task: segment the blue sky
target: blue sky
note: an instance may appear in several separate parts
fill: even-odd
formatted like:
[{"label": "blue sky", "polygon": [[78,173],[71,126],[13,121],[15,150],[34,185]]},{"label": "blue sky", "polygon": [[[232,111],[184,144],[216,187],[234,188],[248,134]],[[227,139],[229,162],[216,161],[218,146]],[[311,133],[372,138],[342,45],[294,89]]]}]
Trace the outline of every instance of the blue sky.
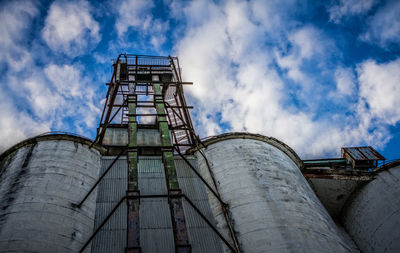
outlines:
[{"label": "blue sky", "polygon": [[178,1],[174,0],[154,1],[141,0],[79,1],[0,1],[0,152],[23,139],[48,131],[66,131],[94,138],[106,92],[105,83],[110,80],[112,59],[123,53],[179,56],[184,81],[193,81],[194,85],[186,89],[187,100],[195,107],[191,114],[198,134],[203,137],[230,131],[246,131],[275,137],[290,145],[303,159],[339,156],[341,146],[372,145],[389,159],[399,158],[400,128],[400,1],[355,0],[331,1]]}]

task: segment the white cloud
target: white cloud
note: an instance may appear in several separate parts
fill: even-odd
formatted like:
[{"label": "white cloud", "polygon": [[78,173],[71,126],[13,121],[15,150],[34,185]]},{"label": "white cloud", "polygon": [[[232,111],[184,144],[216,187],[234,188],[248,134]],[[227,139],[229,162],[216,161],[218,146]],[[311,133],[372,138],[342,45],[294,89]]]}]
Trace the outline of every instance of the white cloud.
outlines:
[{"label": "white cloud", "polygon": [[322,54],[324,49],[323,42],[321,42],[325,40],[319,30],[312,26],[307,26],[301,28],[294,33],[289,36],[289,40],[294,46],[298,52],[298,56],[302,59],[308,59],[317,54]]},{"label": "white cloud", "polygon": [[304,63],[304,61],[312,59],[314,57],[323,55],[324,53],[331,43],[324,37],[321,31],[312,26],[306,26],[300,28],[296,30],[288,36],[288,41],[291,45],[290,49],[286,52],[276,50],[275,53],[278,65],[283,69],[286,69],[288,72],[288,77],[295,81],[299,83],[307,84],[311,84],[311,79],[300,69]]},{"label": "white cloud", "polygon": [[33,72],[20,77],[14,75],[7,78],[7,85],[14,93],[8,91],[6,95],[16,97],[12,100],[1,92],[0,97],[1,104],[0,109],[1,118],[0,125],[1,132],[0,137],[0,152],[21,140],[31,137],[44,132],[57,130],[78,132],[85,135],[84,129],[94,128],[97,122],[97,118],[101,112],[95,102],[97,97],[95,91],[86,78],[82,77],[81,71],[77,66],[71,65],[59,65],[51,64],[42,69],[36,66],[31,66]]},{"label": "white cloud", "polygon": [[[0,61],[1,67],[6,66],[5,70],[0,77],[2,88],[0,96],[0,147],[2,151],[21,140],[51,130],[59,130],[74,131],[78,129],[94,128],[100,111],[94,102],[96,97],[94,89],[86,78],[82,78],[81,69],[73,65],[55,65],[51,63],[47,66],[38,66],[34,60],[38,55],[33,46],[37,45],[34,34],[38,31],[31,25],[39,13],[37,1],[10,1],[3,4],[0,8]],[[89,31],[79,34],[67,29],[77,28],[85,30],[98,27],[88,14],[88,4],[84,1],[82,6],[76,7],[77,2],[59,2],[55,1],[51,6],[45,22],[46,27],[41,31],[45,34],[45,29],[54,29],[46,31],[53,40],[58,37],[68,44],[60,45],[61,50],[76,49],[73,41],[67,41],[80,39],[85,43],[98,33]],[[71,22],[68,27],[61,33],[57,34],[65,23]],[[50,22],[55,22],[52,27]],[[80,28],[75,27],[82,24]],[[46,60],[51,62],[51,58]]]},{"label": "white cloud", "polygon": [[12,1],[0,7],[0,20],[1,18],[0,27],[0,45],[3,47],[7,47],[14,44],[22,39],[24,35],[23,31],[29,27],[29,21],[38,14],[38,10],[35,5],[33,1]]},{"label": "white cloud", "polygon": [[379,120],[379,122],[394,125],[400,121],[400,70],[400,58],[391,62],[379,64],[371,60],[363,63],[359,65],[357,70],[360,87],[360,98],[368,105],[370,116]]},{"label": "white cloud", "polygon": [[330,20],[336,23],[340,23],[341,20],[346,17],[357,15],[361,15],[368,12],[378,1],[376,0],[340,0],[338,4],[331,6],[328,10],[328,11],[330,15]]},{"label": "white cloud", "polygon": [[150,11],[154,8],[154,2],[145,0],[126,0],[124,1],[115,1],[115,5],[117,6],[117,13],[115,26],[119,37],[123,37],[129,30],[131,28],[135,30],[140,31],[140,36],[144,37],[148,36],[148,39],[155,49],[159,49],[166,39],[165,33],[169,26],[168,22],[164,22],[159,19],[155,19]]},{"label": "white cloud", "polygon": [[49,131],[50,127],[45,122],[41,122],[31,116],[28,112],[22,111],[20,109],[16,108],[11,99],[4,94],[0,92],[0,102],[1,100],[0,113],[1,117],[0,124],[0,153],[18,142],[30,137]]},{"label": "white cloud", "polygon": [[86,50],[90,50],[100,41],[99,24],[92,18],[90,5],[86,0],[72,1],[64,1],[58,0],[53,2],[49,10],[45,21],[45,25],[42,31],[42,37],[47,44],[53,51],[62,52],[73,57],[85,53]]},{"label": "white cloud", "polygon": [[351,96],[355,95],[356,89],[355,76],[353,70],[349,68],[338,67],[335,72],[336,89],[339,95],[346,96]]},{"label": "white cloud", "polygon": [[[83,125],[86,127],[94,127],[96,123],[96,119],[100,114],[101,112],[98,105],[96,106],[94,101],[96,97],[95,88],[90,83],[89,79],[81,75],[81,67],[76,65],[70,65],[66,64],[62,65],[50,64],[44,68],[45,77],[51,82],[47,86],[52,88],[53,96],[56,97],[58,102],[63,101],[62,105],[56,108],[57,115],[61,115],[61,117],[72,117],[76,118],[76,125],[77,129]],[[54,117],[58,119],[58,116]]]},{"label": "white cloud", "polygon": [[[298,146],[304,145],[304,139],[312,139],[313,131],[313,125],[309,116],[303,113],[293,113],[286,110],[282,104],[282,99],[286,96],[283,91],[284,86],[275,70],[271,66],[272,58],[271,50],[266,50],[258,43],[263,43],[263,37],[266,31],[249,20],[251,10],[246,2],[236,5],[229,3],[225,6],[217,6],[210,3],[207,7],[213,6],[213,10],[208,12],[209,19],[204,20],[203,23],[191,22],[198,25],[188,29],[187,36],[177,45],[177,52],[182,62],[184,76],[194,81],[196,85],[188,91],[190,95],[198,99],[197,122],[198,127],[203,130],[202,134],[209,135],[218,133],[221,129],[216,123],[229,123],[233,131],[246,131],[262,133],[287,140],[293,145]],[[292,41],[296,46],[296,54],[303,58],[319,53],[318,48],[311,48],[304,38],[303,33],[309,33],[310,28],[293,35]],[[187,7],[186,14],[190,19],[192,9]],[[293,127],[301,123],[304,127]],[[222,119],[217,119],[220,112]],[[204,12],[197,8],[197,12]]]},{"label": "white cloud", "polygon": [[[268,36],[272,38],[277,39],[282,35],[281,32],[286,29],[292,29],[296,22],[287,18],[291,15],[291,12],[297,11],[299,6],[296,6],[296,0],[286,0],[272,1],[258,0],[254,0],[249,2],[250,8],[251,8],[254,20],[258,22],[268,33]],[[289,8],[293,6],[295,8]]]},{"label": "white cloud", "polygon": [[20,87],[24,93],[25,92],[27,98],[30,103],[30,107],[38,118],[45,119],[50,119],[46,120],[51,124],[52,120],[49,120],[54,117],[57,110],[65,105],[65,101],[61,95],[51,90],[43,77],[40,73],[41,72],[33,74],[31,77],[16,82],[21,82]]},{"label": "white cloud", "polygon": [[[336,92],[342,96],[353,97],[343,111],[332,111],[326,114],[320,112],[320,96],[329,106],[329,99],[324,90],[317,89],[321,85],[318,80],[323,74],[317,73],[311,78],[302,67],[314,61],[319,65],[312,68],[328,72],[331,68],[324,65],[336,48],[329,38],[313,26],[308,25],[287,31],[283,20],[278,20],[273,14],[270,21],[280,24],[277,29],[263,25],[269,20],[265,15],[262,23],[258,22],[260,13],[254,11],[255,3],[246,1],[228,2],[217,4],[211,1],[194,1],[183,7],[182,13],[187,23],[185,35],[176,45],[175,49],[183,67],[183,78],[187,81],[193,81],[195,85],[186,89],[189,101],[195,105],[194,117],[196,128],[201,136],[213,135],[226,131],[247,131],[275,137],[284,141],[304,157],[338,154],[339,147],[366,143],[381,147],[391,138],[386,124],[375,123],[369,109],[358,102],[356,80],[352,69],[338,67],[335,73],[329,74],[336,79]],[[303,97],[283,81],[274,63],[276,61],[281,69],[288,70],[281,75],[299,82],[304,86],[308,86],[311,96]],[[315,106],[302,109],[297,104],[315,100]],[[281,45],[289,45],[288,48],[277,48],[275,43],[277,39]],[[208,18],[198,19],[198,13],[204,13]],[[290,10],[295,6],[284,6]],[[280,9],[276,11],[282,14],[284,10]],[[277,38],[274,34],[284,34]],[[269,13],[275,13],[272,8]]]},{"label": "white cloud", "polygon": [[52,83],[56,88],[58,92],[64,96],[69,97],[81,97],[83,92],[82,88],[83,88],[81,83],[83,78],[80,75],[80,71],[76,67],[69,65],[65,65],[61,66],[54,64],[49,64],[44,70],[47,77]]},{"label": "white cloud", "polygon": [[31,55],[21,44],[26,43],[25,32],[28,30],[33,19],[38,15],[38,10],[35,1],[8,1],[0,6],[0,63],[2,62],[6,63],[11,70],[16,71],[20,71],[25,66],[31,63],[32,60]]},{"label": "white cloud", "polygon": [[385,6],[381,7],[369,21],[368,26],[366,33],[361,36],[362,39],[372,43],[377,44],[383,47],[389,46],[392,44],[396,44],[400,43],[400,1],[389,1]]},{"label": "white cloud", "polygon": [[140,0],[128,0],[119,2],[118,7],[119,5],[118,12],[118,17],[115,25],[119,36],[127,32],[128,28],[131,27],[145,29],[149,26],[149,22],[151,21],[151,10],[154,6],[154,3],[152,1]]},{"label": "white cloud", "polygon": [[[1,106],[0,114],[4,122],[0,123],[0,129],[6,128],[4,136],[0,134],[0,139],[9,138],[0,149],[8,147],[25,138],[31,137],[41,132],[58,130],[74,132],[77,131],[81,134],[87,135],[83,131],[90,129],[94,129],[101,111],[96,100],[98,99],[95,88],[91,84],[88,77],[82,77],[80,65],[57,65],[51,63],[43,68],[34,65],[30,66],[30,70],[25,73],[18,75],[9,75],[3,79],[7,86],[6,93],[1,97],[13,97],[13,99],[1,99]],[[14,134],[17,138],[10,138]],[[11,128],[14,123],[17,127]]]}]

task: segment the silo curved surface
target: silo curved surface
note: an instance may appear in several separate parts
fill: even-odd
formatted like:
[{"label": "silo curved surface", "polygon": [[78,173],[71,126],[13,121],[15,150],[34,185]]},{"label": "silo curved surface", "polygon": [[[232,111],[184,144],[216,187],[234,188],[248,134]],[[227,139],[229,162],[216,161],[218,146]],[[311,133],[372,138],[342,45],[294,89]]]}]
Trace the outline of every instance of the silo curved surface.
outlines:
[{"label": "silo curved surface", "polygon": [[[352,252],[351,248],[341,236],[335,224],[312,190],[299,169],[301,162],[297,155],[289,147],[275,139],[258,135],[238,133],[220,135],[205,141],[206,148],[201,148],[209,162],[222,199],[228,204],[231,220],[242,252]],[[209,193],[210,203],[219,228],[225,231],[225,237],[229,236],[220,206],[214,197]],[[202,175],[211,183],[210,175],[205,161],[198,150],[196,151]]]},{"label": "silo curved surface", "polygon": [[343,214],[343,219],[344,225],[348,232],[359,247],[361,251],[366,253],[371,252],[400,252],[400,166],[398,161],[394,166],[388,166],[387,170],[380,171],[374,180],[363,186],[347,201],[347,206]]},{"label": "silo curved surface", "polygon": [[57,136],[43,136],[30,139],[17,145],[1,155],[0,166],[0,252],[78,252],[92,233],[94,224],[96,191],[91,195],[81,208],[73,207],[73,204],[80,201],[97,179],[100,167],[100,153],[96,148],[88,149],[89,140],[67,135],[59,135]]}]

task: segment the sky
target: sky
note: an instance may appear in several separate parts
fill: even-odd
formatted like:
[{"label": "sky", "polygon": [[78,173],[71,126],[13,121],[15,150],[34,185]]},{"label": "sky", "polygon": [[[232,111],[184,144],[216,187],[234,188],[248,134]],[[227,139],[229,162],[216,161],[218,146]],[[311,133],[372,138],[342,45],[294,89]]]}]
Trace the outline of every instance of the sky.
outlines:
[{"label": "sky", "polygon": [[371,145],[388,159],[400,158],[400,1],[356,0],[323,1],[285,0],[212,1],[208,0],[181,1],[175,0],[154,1],[150,0],[68,1],[0,1],[0,152],[27,138],[51,131],[66,131],[94,139],[99,120],[112,71],[112,61],[121,53],[151,55],[178,56],[182,69],[183,81],[194,82],[194,86],[185,86],[185,93],[189,104],[195,106],[191,112],[197,134],[203,137],[234,131],[250,132],[275,137],[292,147],[303,159],[340,157],[340,147]]}]

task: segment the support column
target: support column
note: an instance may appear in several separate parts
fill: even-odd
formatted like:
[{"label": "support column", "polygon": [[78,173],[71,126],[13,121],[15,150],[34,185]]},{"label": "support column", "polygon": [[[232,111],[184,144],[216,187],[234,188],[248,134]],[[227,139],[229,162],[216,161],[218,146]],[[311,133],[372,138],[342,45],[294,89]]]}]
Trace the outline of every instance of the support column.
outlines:
[{"label": "support column", "polygon": [[127,195],[128,199],[127,202],[128,206],[127,225],[127,243],[126,252],[131,253],[137,253],[141,252],[140,243],[139,211],[139,206],[140,202],[139,198],[131,198],[139,195],[138,178],[138,167],[137,132],[136,107],[137,99],[137,95],[133,94],[129,94],[127,99],[128,99],[128,145],[127,159],[128,163],[128,186]]},{"label": "support column", "polygon": [[173,149],[169,128],[166,116],[166,112],[163,100],[160,84],[154,84],[154,97],[157,115],[157,119],[159,126],[159,131],[161,136],[162,154],[163,161],[167,184],[169,198],[168,199],[173,227],[175,243],[175,252],[180,253],[189,253],[191,252],[186,225],[184,212],[183,208],[181,191],[179,187],[174,160]]}]

